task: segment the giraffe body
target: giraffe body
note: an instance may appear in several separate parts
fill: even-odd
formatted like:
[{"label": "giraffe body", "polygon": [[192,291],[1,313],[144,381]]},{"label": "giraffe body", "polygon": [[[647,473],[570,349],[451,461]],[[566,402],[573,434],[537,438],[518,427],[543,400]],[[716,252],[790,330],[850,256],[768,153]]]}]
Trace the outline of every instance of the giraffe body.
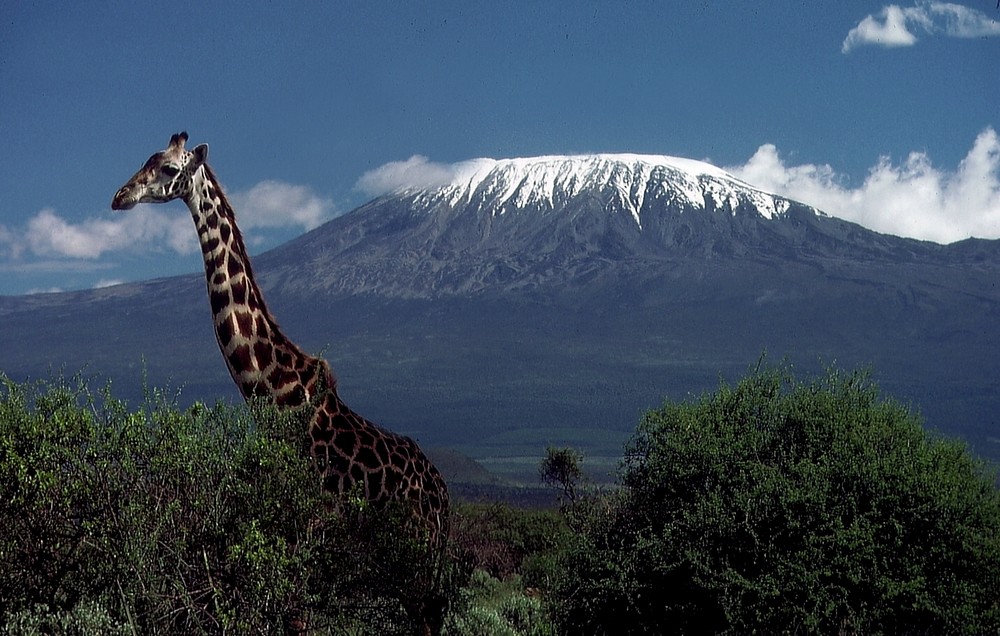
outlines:
[{"label": "giraffe body", "polygon": [[443,478],[414,441],[381,428],[354,413],[340,399],[333,374],[325,360],[307,354],[285,336],[269,312],[254,279],[251,264],[232,208],[207,162],[208,146],[204,144],[186,150],[187,133],[173,135],[167,148],[151,156],[144,166],[116,193],[111,208],[125,211],[142,202],[163,202],[182,198],[192,214],[200,242],[216,337],[227,366],[242,395],[248,400],[263,398],[284,409],[299,408],[312,409],[308,429],[309,452],[321,473],[324,488],[336,495],[356,491],[375,504],[397,501],[412,505],[414,517],[426,527],[431,548],[441,551],[447,530],[448,494]]}]

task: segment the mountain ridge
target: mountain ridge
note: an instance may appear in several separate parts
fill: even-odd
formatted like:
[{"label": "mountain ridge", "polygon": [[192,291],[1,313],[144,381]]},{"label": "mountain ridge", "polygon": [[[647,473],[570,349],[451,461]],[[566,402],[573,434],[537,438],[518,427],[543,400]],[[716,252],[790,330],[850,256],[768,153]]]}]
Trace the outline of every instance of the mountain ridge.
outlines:
[{"label": "mountain ridge", "polygon": [[[968,243],[953,247],[877,233],[850,222],[831,217],[810,206],[756,189],[711,164],[668,157],[640,155],[581,155],[474,161],[458,165],[453,175],[424,189],[407,185],[259,257],[269,265],[269,283],[277,287],[325,293],[372,293],[405,298],[533,289],[539,292],[593,277],[594,270],[632,269],[674,261],[719,261],[751,258],[956,263],[1000,262],[1000,243]],[[328,273],[308,281],[297,276],[293,261],[304,254],[314,270]]]}]

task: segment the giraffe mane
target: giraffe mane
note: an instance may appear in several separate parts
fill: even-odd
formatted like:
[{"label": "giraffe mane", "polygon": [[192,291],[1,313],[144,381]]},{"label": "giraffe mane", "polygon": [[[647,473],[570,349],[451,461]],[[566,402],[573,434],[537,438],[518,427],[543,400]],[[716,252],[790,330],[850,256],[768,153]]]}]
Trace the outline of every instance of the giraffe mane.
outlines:
[{"label": "giraffe mane", "polygon": [[[203,163],[202,168],[205,172],[206,178],[215,185],[216,196],[218,197],[221,211],[232,220],[231,227],[234,244],[239,246],[242,252],[241,259],[245,268],[248,282],[256,288],[260,307],[266,319],[273,327],[274,337],[280,338],[280,342],[275,342],[276,345],[284,346],[301,351],[301,349],[285,335],[278,322],[268,308],[265,297],[257,286],[251,259],[247,253],[241,230],[236,222],[235,210],[229,201],[219,180],[207,162]],[[323,378],[326,384],[326,388],[331,391],[336,391],[337,383],[337,378],[327,361],[317,357],[323,368]]]}]

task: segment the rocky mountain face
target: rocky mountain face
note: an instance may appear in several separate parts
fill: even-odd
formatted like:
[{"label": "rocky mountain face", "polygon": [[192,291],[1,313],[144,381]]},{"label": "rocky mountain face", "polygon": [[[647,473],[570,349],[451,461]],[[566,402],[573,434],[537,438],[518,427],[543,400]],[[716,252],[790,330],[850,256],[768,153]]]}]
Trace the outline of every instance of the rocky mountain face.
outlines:
[{"label": "rocky mountain face", "polygon": [[[603,456],[609,468],[642,411],[663,401],[716,388],[720,375],[734,381],[765,353],[773,362],[784,357],[807,372],[833,363],[845,368],[870,364],[884,389],[923,412],[930,427],[966,437],[980,453],[1000,458],[996,432],[1000,401],[1000,349],[996,335],[1000,317],[1000,241],[971,240],[945,246],[878,234],[796,202],[760,191],[709,164],[668,157],[597,155],[466,162],[436,183],[385,195],[253,260],[271,310],[293,339],[327,357],[337,371],[344,399],[363,414],[432,446],[454,446],[501,472],[530,474],[547,444],[578,446],[600,467]],[[236,398],[216,347],[200,274],[96,291],[0,300],[0,368],[12,377],[45,376],[51,367],[112,377],[127,392],[137,393],[143,365],[151,385],[183,385],[185,399]]]},{"label": "rocky mountain face", "polygon": [[998,260],[995,247],[972,243],[947,247],[877,234],[799,203],[759,191],[709,164],[676,158],[629,155],[598,155],[470,162],[456,171],[452,182],[429,188],[403,190],[375,201],[263,256],[269,285],[287,292],[348,294],[371,293],[386,297],[427,298],[458,295],[563,290],[589,287],[598,273],[646,276],[649,268],[681,263],[699,268],[740,264],[745,261],[819,261],[955,263]]}]

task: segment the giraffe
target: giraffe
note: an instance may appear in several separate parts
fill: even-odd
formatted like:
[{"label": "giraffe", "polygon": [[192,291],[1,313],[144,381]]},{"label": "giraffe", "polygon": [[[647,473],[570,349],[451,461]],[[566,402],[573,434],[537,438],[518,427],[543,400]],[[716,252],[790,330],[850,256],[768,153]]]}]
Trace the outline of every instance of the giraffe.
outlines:
[{"label": "giraffe", "polygon": [[[187,132],[173,134],[166,149],[152,155],[135,175],[114,195],[112,210],[129,210],[139,203],[160,203],[182,198],[194,219],[202,252],[217,343],[235,383],[246,400],[264,399],[281,409],[311,409],[306,436],[308,451],[319,471],[324,489],[336,496],[359,489],[364,498],[375,505],[395,501],[411,506],[416,524],[423,527],[431,551],[438,559],[443,552],[447,531],[449,503],[447,487],[439,472],[412,439],[388,431],[355,414],[339,397],[335,379],[326,360],[309,355],[286,337],[268,310],[253,275],[250,261],[232,208],[207,162],[207,143],[186,151]],[[423,617],[425,633],[440,630],[440,618]]]}]

